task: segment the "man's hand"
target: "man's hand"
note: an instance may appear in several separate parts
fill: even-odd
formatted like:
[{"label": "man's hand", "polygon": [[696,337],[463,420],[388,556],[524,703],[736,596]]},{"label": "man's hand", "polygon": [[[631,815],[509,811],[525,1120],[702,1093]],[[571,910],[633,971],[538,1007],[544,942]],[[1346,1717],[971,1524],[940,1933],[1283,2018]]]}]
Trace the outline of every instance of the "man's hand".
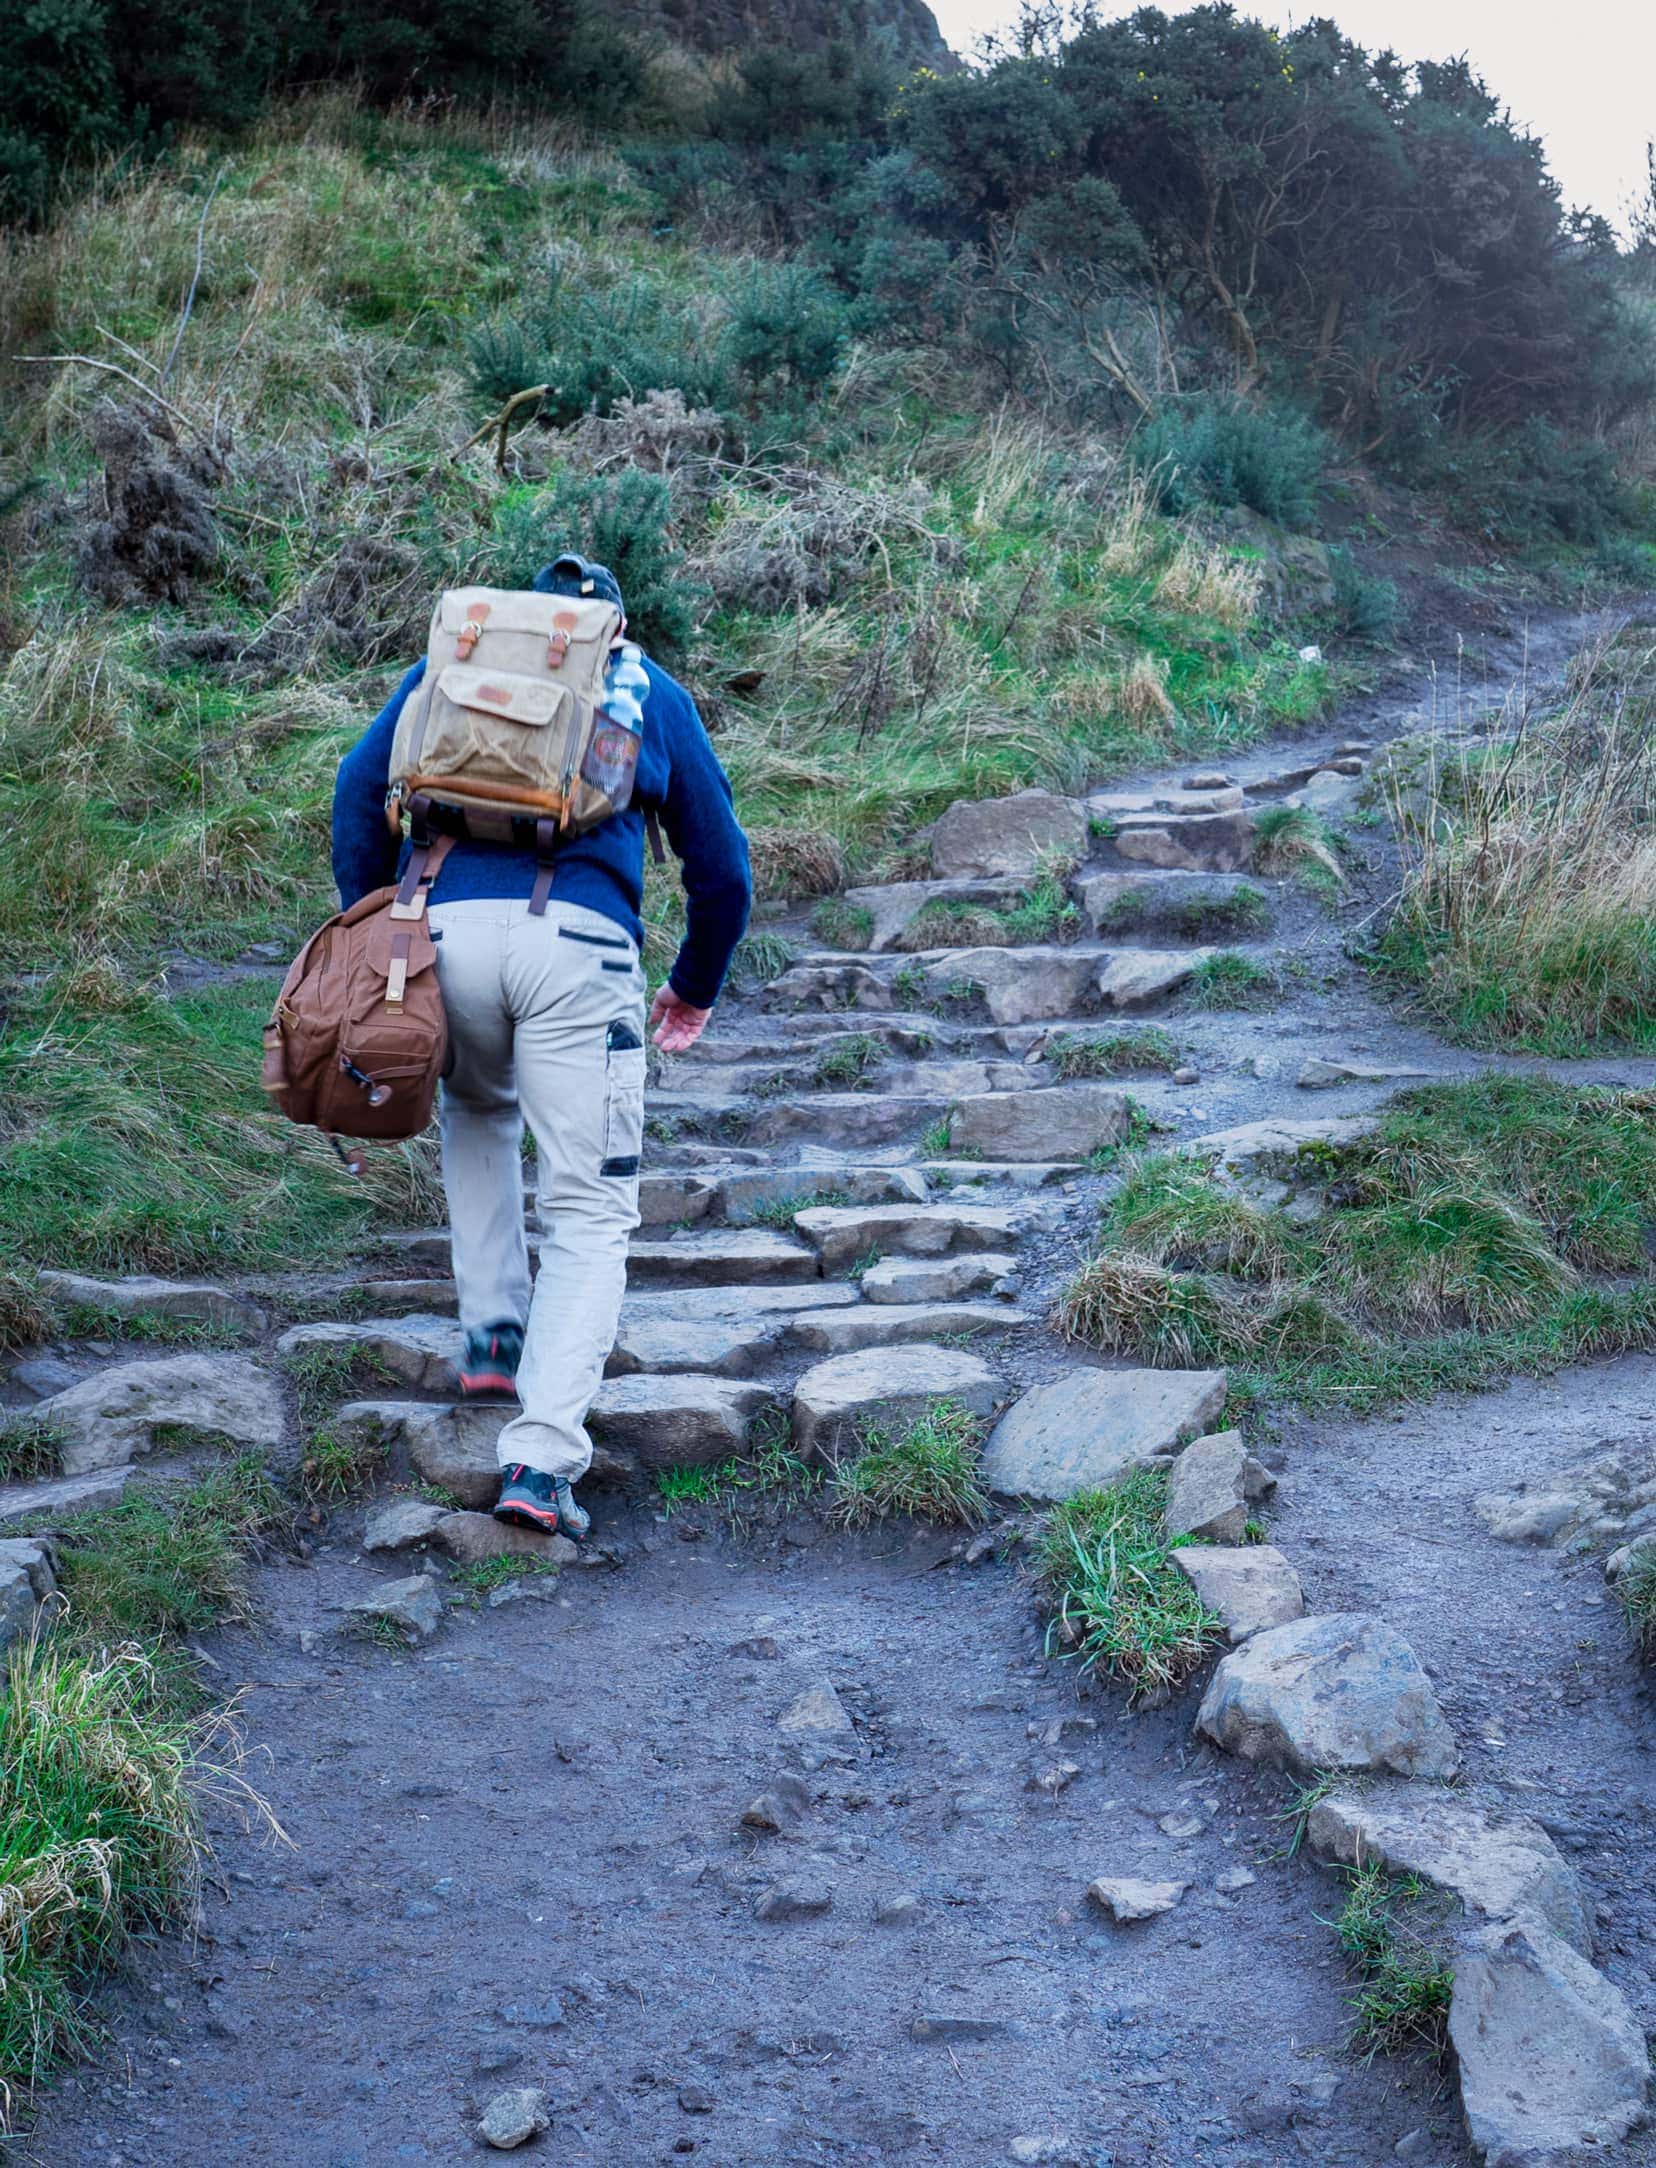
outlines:
[{"label": "man's hand", "polygon": [[686,1002],[664,984],[655,995],[649,1015],[655,1045],[667,1053],[681,1053],[692,1047],[704,1030],[712,1013],[711,1009],[698,1008]]}]

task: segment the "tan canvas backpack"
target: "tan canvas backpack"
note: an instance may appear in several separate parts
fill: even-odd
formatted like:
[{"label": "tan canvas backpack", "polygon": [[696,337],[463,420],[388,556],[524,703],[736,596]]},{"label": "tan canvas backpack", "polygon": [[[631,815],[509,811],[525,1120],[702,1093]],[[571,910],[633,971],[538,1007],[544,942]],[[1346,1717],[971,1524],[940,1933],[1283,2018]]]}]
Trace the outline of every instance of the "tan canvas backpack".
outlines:
[{"label": "tan canvas backpack", "polygon": [[263,1084],[278,1109],[297,1123],[319,1127],[354,1175],[362,1172],[362,1153],[340,1147],[337,1137],[396,1141],[416,1136],[426,1127],[447,1055],[447,1026],[435,968],[436,954],[426,917],[427,894],[453,841],[444,836],[410,862],[398,886],[379,889],[328,921],[306,944],[290,968],[264,1036]]},{"label": "tan canvas backpack", "polygon": [[462,814],[466,833],[483,839],[504,840],[514,819],[533,819],[543,876],[531,908],[544,910],[551,855],[560,841],[598,825],[630,803],[639,749],[639,734],[605,708],[605,672],[624,623],[620,610],[606,600],[470,587],[441,594],[431,619],[425,674],[399,716],[391,753],[388,816],[395,827],[410,812],[418,843],[432,806]]}]

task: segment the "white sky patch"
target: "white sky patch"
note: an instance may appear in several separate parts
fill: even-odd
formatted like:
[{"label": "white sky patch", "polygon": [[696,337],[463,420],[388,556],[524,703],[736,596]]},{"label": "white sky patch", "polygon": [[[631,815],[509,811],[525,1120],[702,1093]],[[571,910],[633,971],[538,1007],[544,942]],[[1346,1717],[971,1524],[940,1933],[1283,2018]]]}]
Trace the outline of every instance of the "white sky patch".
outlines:
[{"label": "white sky patch", "polygon": [[[1407,61],[1465,56],[1520,123],[1541,136],[1568,204],[1596,210],[1620,225],[1630,200],[1644,189],[1646,144],[1656,132],[1656,7],[1648,0],[1572,0],[1567,9],[1544,0],[1327,0],[1321,6],[1248,8],[1268,21],[1287,25],[1317,15],[1330,15],[1346,34],[1372,51],[1390,46]],[[1017,18],[1016,0],[930,0],[945,37],[956,51],[970,55],[982,36],[1004,29]],[[1127,6],[1102,8],[1111,17],[1132,12]]]}]

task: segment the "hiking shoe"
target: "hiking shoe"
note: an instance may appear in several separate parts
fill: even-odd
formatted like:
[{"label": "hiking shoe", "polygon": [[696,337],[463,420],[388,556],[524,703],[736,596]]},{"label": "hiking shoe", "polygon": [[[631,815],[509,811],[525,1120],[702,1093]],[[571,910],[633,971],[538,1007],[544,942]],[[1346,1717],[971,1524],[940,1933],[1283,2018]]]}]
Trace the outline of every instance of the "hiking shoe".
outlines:
[{"label": "hiking shoe", "polygon": [[462,1357],[456,1367],[460,1394],[463,1399],[516,1399],[516,1376],[523,1349],[523,1331],[516,1323],[505,1321],[467,1332]]},{"label": "hiking shoe", "polygon": [[575,1499],[568,1480],[518,1463],[504,1471],[501,1493],[493,1509],[494,1517],[506,1523],[524,1525],[549,1534],[559,1533],[580,1544],[590,1531],[590,1517]]}]

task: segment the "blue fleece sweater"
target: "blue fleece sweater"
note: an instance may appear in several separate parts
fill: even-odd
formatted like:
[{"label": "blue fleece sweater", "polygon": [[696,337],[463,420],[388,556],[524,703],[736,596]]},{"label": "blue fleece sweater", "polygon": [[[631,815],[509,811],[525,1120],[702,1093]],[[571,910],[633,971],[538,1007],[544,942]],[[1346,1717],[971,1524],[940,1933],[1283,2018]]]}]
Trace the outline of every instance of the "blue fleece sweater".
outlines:
[{"label": "blue fleece sweater", "polygon": [[[685,936],[668,983],[694,1007],[712,1007],[747,920],[752,895],[747,843],[733,811],[732,793],[691,697],[673,678],[646,659],[649,684],[633,800],[626,810],[558,849],[552,888],[554,900],[602,913],[641,944],[645,809],[654,810],[681,865],[687,904]],[[339,769],[333,804],[332,860],[343,909],[396,877],[409,846],[391,835],[384,812],[394,732],[401,707],[423,676],[423,661],[412,668]],[[455,844],[433,884],[432,902],[530,897],[537,869],[533,848],[463,839]]]}]

